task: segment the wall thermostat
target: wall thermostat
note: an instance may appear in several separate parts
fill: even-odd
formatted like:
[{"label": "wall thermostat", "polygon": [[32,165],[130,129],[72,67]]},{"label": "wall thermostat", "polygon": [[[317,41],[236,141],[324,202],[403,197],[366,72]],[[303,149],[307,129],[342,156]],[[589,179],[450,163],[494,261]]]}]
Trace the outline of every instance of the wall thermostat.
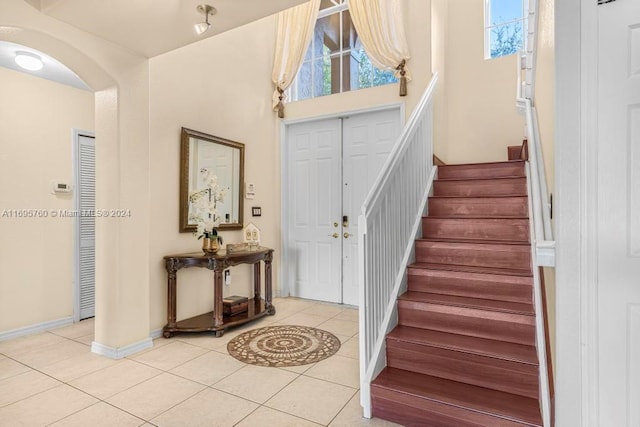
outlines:
[{"label": "wall thermostat", "polygon": [[72,189],[72,188],[71,184],[65,181],[52,181],[51,185],[52,187],[52,194],[64,194],[71,193]]}]

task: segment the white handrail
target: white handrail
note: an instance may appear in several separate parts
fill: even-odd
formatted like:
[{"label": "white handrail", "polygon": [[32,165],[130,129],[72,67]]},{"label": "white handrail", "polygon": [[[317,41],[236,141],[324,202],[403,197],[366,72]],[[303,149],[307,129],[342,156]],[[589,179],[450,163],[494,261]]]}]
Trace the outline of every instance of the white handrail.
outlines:
[{"label": "white handrail", "polygon": [[535,86],[536,42],[535,36],[537,23],[536,21],[538,6],[537,0],[529,0],[529,18],[528,22],[526,50],[518,55],[517,66],[517,87],[516,104],[519,110],[524,114],[526,121],[529,161],[531,165],[532,195],[534,222],[534,235],[537,266],[555,267],[555,242],[551,222],[551,214],[544,162],[536,110],[533,104]]},{"label": "white handrail", "polygon": [[359,237],[360,341],[360,365],[361,399],[365,417],[371,417],[370,383],[383,368],[385,361],[384,340],[387,332],[397,324],[396,298],[406,287],[406,266],[414,257],[414,241],[419,232],[431,185],[437,168],[433,164],[433,97],[438,77],[435,73],[371,190],[365,200],[359,220]]}]

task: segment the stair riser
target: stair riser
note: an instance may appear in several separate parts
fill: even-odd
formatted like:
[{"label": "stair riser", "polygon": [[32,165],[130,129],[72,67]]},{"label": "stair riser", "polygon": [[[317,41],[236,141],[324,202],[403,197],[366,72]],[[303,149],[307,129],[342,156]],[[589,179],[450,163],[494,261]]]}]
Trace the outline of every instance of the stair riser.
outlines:
[{"label": "stair riser", "polygon": [[527,195],[526,178],[514,178],[512,179],[486,180],[472,181],[434,181],[434,196],[448,196],[465,197],[488,196],[522,196]]},{"label": "stair riser", "polygon": [[488,426],[511,427],[521,427],[527,425],[485,414],[417,397],[379,388],[374,386],[371,388],[372,396],[373,417],[388,420],[409,427],[449,427],[453,426],[460,427],[484,427]]},{"label": "stair riser", "polygon": [[425,217],[422,221],[423,233],[423,238],[444,239],[483,240],[519,242],[529,242],[529,223],[528,219],[458,219]]},{"label": "stair riser", "polygon": [[529,245],[481,245],[418,241],[416,244],[416,262],[481,267],[502,268],[522,271],[527,272],[531,272],[530,262],[531,258]]},{"label": "stair riser", "polygon": [[438,169],[438,179],[476,179],[497,178],[512,177],[516,176],[521,177],[525,177],[524,167],[524,163],[513,163],[511,164],[500,164],[478,165],[452,165],[440,166]]},{"label": "stair riser", "polygon": [[523,218],[528,217],[528,202],[526,197],[503,197],[501,198],[430,198],[428,211],[429,216],[442,217],[472,217],[479,218],[486,217],[490,218],[503,217],[518,217]]},{"label": "stair riser", "polygon": [[387,366],[474,385],[536,399],[539,391],[537,366],[487,357],[456,351],[387,339]]},{"label": "stair riser", "polygon": [[408,271],[408,291],[424,292],[449,295],[496,300],[501,301],[532,304],[533,294],[531,279],[526,277],[477,275],[469,273],[461,275],[454,272],[434,272],[410,267]]},{"label": "stair riser", "polygon": [[433,306],[429,304],[419,303],[400,300],[398,304],[398,316],[400,325],[422,328],[464,335],[497,340],[532,346],[535,345],[535,326],[532,317],[521,315],[505,313],[493,313],[493,317],[487,318],[480,317],[473,315],[480,310],[467,309],[458,307],[446,307],[444,311],[441,307],[437,307],[438,311],[433,310]]}]

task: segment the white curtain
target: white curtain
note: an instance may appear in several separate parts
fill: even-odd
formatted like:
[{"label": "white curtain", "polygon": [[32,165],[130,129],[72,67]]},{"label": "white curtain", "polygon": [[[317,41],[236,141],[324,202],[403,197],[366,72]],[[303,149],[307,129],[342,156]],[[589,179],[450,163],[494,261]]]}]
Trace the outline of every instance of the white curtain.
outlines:
[{"label": "white curtain", "polygon": [[406,96],[406,83],[411,77],[405,62],[410,58],[405,35],[401,0],[348,0],[351,17],[360,40],[371,61],[377,68],[385,70],[393,70],[396,76],[400,81],[400,96]]},{"label": "white curtain", "polygon": [[273,96],[273,108],[278,111],[279,117],[284,117],[284,92],[293,82],[300,68],[313,35],[320,6],[320,0],[311,0],[306,3],[279,13],[278,17],[276,49],[272,77],[275,88]]}]

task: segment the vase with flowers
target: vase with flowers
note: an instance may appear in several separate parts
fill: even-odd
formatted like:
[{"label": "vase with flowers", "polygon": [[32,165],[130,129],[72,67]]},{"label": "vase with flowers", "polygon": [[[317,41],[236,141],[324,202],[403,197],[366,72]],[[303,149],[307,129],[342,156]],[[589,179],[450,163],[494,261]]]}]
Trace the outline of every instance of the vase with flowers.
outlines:
[{"label": "vase with flowers", "polygon": [[204,186],[199,190],[190,193],[189,198],[190,207],[189,222],[198,225],[195,234],[198,239],[203,239],[203,244],[202,248],[205,254],[214,253],[218,251],[223,242],[222,238],[218,233],[218,229],[220,222],[220,216],[217,210],[217,203],[223,201],[229,189],[219,187],[217,176],[211,172],[208,168],[200,168],[200,176]]}]

